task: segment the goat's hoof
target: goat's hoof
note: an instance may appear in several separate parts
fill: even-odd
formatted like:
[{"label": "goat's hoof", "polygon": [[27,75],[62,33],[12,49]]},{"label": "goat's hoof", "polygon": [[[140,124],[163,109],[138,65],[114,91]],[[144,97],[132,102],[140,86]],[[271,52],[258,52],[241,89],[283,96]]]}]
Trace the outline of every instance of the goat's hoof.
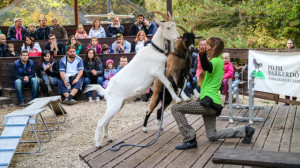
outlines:
[{"label": "goat's hoof", "polygon": [[113,142],[113,141],[110,137],[108,140],[109,143]]},{"label": "goat's hoof", "polygon": [[191,99],[187,97],[188,98],[184,98],[184,101],[188,101],[191,100]]},{"label": "goat's hoof", "polygon": [[158,120],[157,118],[156,123],[158,125],[162,124],[161,123],[161,120]]},{"label": "goat's hoof", "polygon": [[143,132],[146,133],[147,133],[147,128],[145,127],[143,127]]},{"label": "goat's hoof", "polygon": [[96,149],[100,149],[102,147],[100,143],[96,143],[95,146]]},{"label": "goat's hoof", "polygon": [[182,101],[182,99],[179,98],[174,101],[177,103],[183,102]]}]

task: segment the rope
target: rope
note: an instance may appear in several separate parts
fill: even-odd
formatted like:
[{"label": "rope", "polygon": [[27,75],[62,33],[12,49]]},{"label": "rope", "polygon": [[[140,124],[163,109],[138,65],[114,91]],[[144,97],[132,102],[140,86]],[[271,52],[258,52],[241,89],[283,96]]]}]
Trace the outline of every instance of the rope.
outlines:
[{"label": "rope", "polygon": [[[116,144],[112,145],[110,148],[111,151],[116,151],[120,150],[121,147],[127,146],[142,147],[147,147],[153,145],[158,139],[160,135],[161,129],[162,131],[163,117],[164,110],[165,94],[165,87],[164,85],[163,94],[162,106],[161,121],[160,126],[156,139],[150,143],[145,145],[129,144],[123,144],[122,143],[126,142],[123,140],[121,141]],[[114,147],[118,146],[119,144],[120,146],[118,148],[114,149]],[[121,143],[122,145],[120,145]]]}]

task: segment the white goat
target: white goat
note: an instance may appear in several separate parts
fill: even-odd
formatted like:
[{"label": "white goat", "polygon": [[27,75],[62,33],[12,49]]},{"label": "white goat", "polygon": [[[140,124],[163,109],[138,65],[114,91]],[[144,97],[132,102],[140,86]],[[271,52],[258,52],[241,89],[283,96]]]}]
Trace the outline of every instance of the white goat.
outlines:
[{"label": "white goat", "polygon": [[166,87],[170,93],[172,97],[178,104],[181,100],[176,94],[171,84],[164,74],[167,56],[159,50],[164,49],[165,45],[165,39],[175,42],[179,40],[180,36],[177,30],[176,25],[172,19],[171,15],[168,12],[168,16],[158,11],[153,11],[153,13],[157,13],[163,16],[166,22],[161,22],[155,18],[155,22],[160,26],[152,39],[152,44],[145,47],[138,52],[128,65],[127,65],[111,79],[106,89],[104,89],[99,85],[88,85],[84,92],[95,90],[106,99],[107,105],[106,111],[104,115],[98,122],[97,128],[95,132],[95,147],[101,147],[101,143],[99,141],[100,130],[104,125],[104,137],[111,140],[108,134],[108,124],[110,120],[114,117],[116,113],[120,111],[124,104],[125,100],[132,99],[145,93],[146,91],[157,77]]}]

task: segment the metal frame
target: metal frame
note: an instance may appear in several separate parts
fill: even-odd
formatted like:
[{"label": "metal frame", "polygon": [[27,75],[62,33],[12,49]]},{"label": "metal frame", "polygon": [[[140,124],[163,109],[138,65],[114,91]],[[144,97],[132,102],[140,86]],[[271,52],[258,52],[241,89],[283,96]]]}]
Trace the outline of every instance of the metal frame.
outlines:
[{"label": "metal frame", "polygon": [[[254,106],[254,91],[255,81],[255,77],[253,73],[251,74],[251,78],[249,81],[249,104],[247,105],[240,105],[239,102],[239,92],[238,85],[240,82],[238,73],[236,71],[235,76],[235,81],[236,82],[232,83],[232,79],[229,79],[228,83],[229,87],[229,106],[228,104],[229,112],[229,116],[219,116],[218,120],[229,120],[229,124],[233,124],[235,119],[235,121],[249,121],[249,124],[252,125],[254,121],[258,121],[263,122],[264,120],[264,118],[253,118],[253,110],[256,109],[264,109],[264,106]],[[241,117],[233,116],[233,107],[235,107],[237,109],[249,109],[248,114],[249,112],[249,117]],[[236,94],[236,104],[232,104],[234,94]]]}]

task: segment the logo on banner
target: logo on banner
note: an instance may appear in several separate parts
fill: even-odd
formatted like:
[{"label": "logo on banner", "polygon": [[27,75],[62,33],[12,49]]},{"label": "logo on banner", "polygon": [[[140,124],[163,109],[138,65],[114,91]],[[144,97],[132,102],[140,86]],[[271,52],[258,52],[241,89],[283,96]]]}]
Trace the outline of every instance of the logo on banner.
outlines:
[{"label": "logo on banner", "polygon": [[254,69],[250,75],[250,78],[253,73],[255,77],[256,78],[261,79],[265,79],[265,77],[262,71],[261,72],[259,68],[260,68],[264,65],[262,63],[258,63],[255,58],[254,60],[253,58],[253,64],[255,69]]}]

